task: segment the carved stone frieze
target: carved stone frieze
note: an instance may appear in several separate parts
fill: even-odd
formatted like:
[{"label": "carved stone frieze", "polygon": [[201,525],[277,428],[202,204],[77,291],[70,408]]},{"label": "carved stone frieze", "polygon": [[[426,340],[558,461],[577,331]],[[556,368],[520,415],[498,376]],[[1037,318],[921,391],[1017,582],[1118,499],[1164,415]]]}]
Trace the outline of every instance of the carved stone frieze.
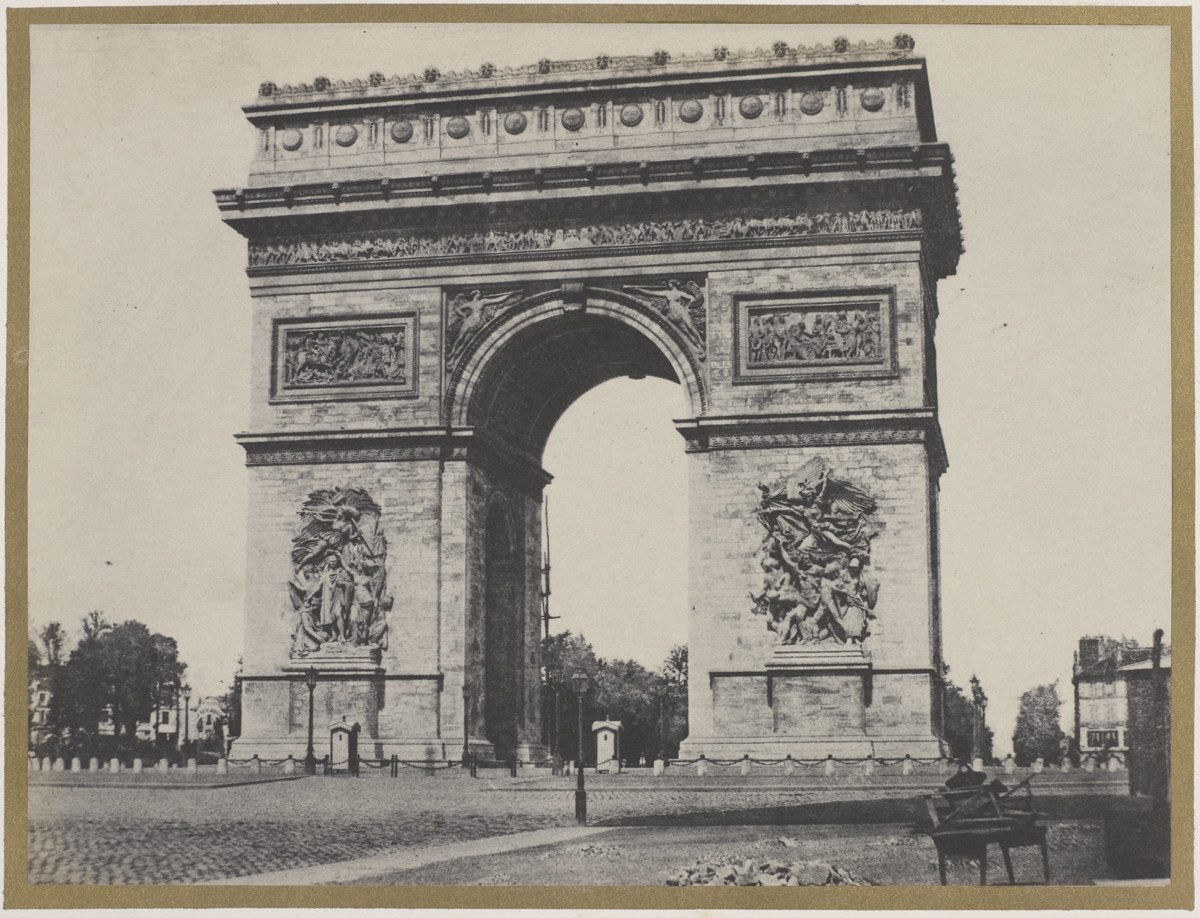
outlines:
[{"label": "carved stone frieze", "polygon": [[751,313],[748,334],[748,366],[785,365],[793,361],[802,363],[833,364],[882,360],[880,313],[879,304],[870,304],[854,310],[808,309],[797,307],[759,314]]},{"label": "carved stone frieze", "polygon": [[394,316],[345,321],[315,320],[281,320],[276,323],[276,359],[272,397],[278,401],[299,400],[361,398],[415,394],[415,326],[412,316]]},{"label": "carved stone frieze", "polygon": [[860,645],[868,638],[879,594],[879,583],[869,574],[872,539],[879,533],[873,519],[877,502],[859,487],[833,476],[826,459],[815,457],[802,467],[796,477],[773,486],[759,485],[761,499],[755,515],[766,531],[758,556],[763,575],[761,592],[749,594],[754,603],[753,614],[764,616],[779,645]]},{"label": "carved stone frieze", "polygon": [[313,491],[298,512],[305,523],[294,538],[291,554],[293,574],[287,590],[297,619],[291,653],[292,659],[323,655],[337,655],[352,647],[388,649],[388,614],[394,602],[387,591],[387,542],[380,528],[381,508],[362,490],[351,487]]},{"label": "carved stone frieze", "polygon": [[371,233],[344,234],[253,242],[249,246],[250,267],[412,259],[450,255],[495,253],[718,240],[748,239],[919,230],[922,226],[922,211],[912,210],[866,210],[846,212],[751,214],[626,222],[605,222],[576,227],[540,227],[517,230],[476,229],[470,232],[438,233],[394,231]]},{"label": "carved stone frieze", "polygon": [[442,457],[443,451],[440,447],[372,447],[368,448],[351,448],[254,450],[247,453],[245,464],[249,467],[257,467],[279,465],[297,465],[360,462],[386,462],[436,459]]}]

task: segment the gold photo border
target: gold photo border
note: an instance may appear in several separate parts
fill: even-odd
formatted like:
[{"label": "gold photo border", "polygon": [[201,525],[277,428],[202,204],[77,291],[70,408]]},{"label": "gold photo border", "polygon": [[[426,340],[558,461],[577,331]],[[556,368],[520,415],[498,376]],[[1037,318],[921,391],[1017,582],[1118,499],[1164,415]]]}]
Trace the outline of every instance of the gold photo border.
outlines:
[{"label": "gold photo border", "polygon": [[[1192,773],[1195,624],[1193,285],[1194,243],[1192,45],[1191,7],[999,6],[571,5],[380,5],[341,5],[8,8],[9,202],[6,493],[6,655],[5,908],[217,907],[692,908],[1176,908],[1192,908],[1194,887]],[[28,593],[27,487],[30,206],[30,27],[43,25],[361,23],[366,22],[688,24],[991,25],[1158,26],[1170,28],[1171,190],[1172,559],[1173,733],[1171,792],[1173,803],[1171,884],[1163,887],[902,887],[805,889],[802,900],[793,890],[767,888],[533,887],[334,887],[30,886],[27,881],[27,765],[23,739],[27,686],[24,647]]]}]

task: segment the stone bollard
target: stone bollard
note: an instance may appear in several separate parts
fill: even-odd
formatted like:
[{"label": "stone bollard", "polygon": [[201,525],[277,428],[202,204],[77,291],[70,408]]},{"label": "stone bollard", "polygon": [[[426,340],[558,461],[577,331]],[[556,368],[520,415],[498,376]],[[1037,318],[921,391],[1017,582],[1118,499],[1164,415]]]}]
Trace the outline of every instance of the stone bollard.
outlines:
[{"label": "stone bollard", "polygon": [[296,764],[293,756],[289,754],[284,762],[283,771],[284,775],[294,775],[296,772]]},{"label": "stone bollard", "polygon": [[1108,761],[1107,770],[1111,773],[1117,772],[1124,769],[1120,760],[1114,756]]},{"label": "stone bollard", "polygon": [[41,770],[47,772],[52,771],[53,765],[53,760],[49,757],[43,757],[41,764]]},{"label": "stone bollard", "polygon": [[112,773],[120,773],[122,766],[119,758],[114,757],[110,760],[109,767],[109,771]]},{"label": "stone bollard", "polygon": [[902,764],[902,774],[906,776],[912,775],[914,773],[915,767],[910,755],[906,754]]},{"label": "stone bollard", "polygon": [[984,760],[980,757],[975,757],[972,761],[971,767],[974,772],[981,773],[984,771]]},{"label": "stone bollard", "polygon": [[134,774],[143,774],[143,761],[139,758],[134,758],[132,764],[132,770]]},{"label": "stone bollard", "polygon": [[831,754],[829,754],[824,765],[824,774],[827,776],[834,776],[836,769],[836,765]]},{"label": "stone bollard", "polygon": [[1045,766],[1044,761],[1042,757],[1037,757],[1032,766],[1033,773],[1038,774],[1043,773]]},{"label": "stone bollard", "polygon": [[751,772],[751,763],[747,754],[745,754],[741,763],[740,764],[740,774],[743,776],[749,776]]},{"label": "stone bollard", "polygon": [[710,764],[703,754],[701,754],[697,763],[697,776],[703,777],[708,776]]},{"label": "stone bollard", "polygon": [[665,771],[665,762],[661,759],[655,759],[653,765],[653,775],[656,777],[660,777],[664,775]]},{"label": "stone bollard", "polygon": [[564,776],[571,776],[574,772],[574,760],[567,760],[564,764],[563,772]]},{"label": "stone bollard", "polygon": [[98,773],[100,770],[100,763],[98,757],[90,757],[88,765],[88,769],[89,773]]},{"label": "stone bollard", "polygon": [[198,774],[198,764],[196,758],[189,758],[187,761],[186,768],[188,773],[193,775]]},{"label": "stone bollard", "polygon": [[28,758],[28,768],[30,772],[35,772],[40,771],[40,761],[34,754]]},{"label": "stone bollard", "polygon": [[871,777],[875,774],[877,767],[877,763],[873,756],[869,755],[864,763],[863,772],[866,777]]},{"label": "stone bollard", "polygon": [[1061,763],[1060,769],[1062,773],[1069,773],[1072,767],[1069,759],[1064,758]]},{"label": "stone bollard", "polygon": [[1014,757],[1010,754],[1005,757],[1003,764],[1004,772],[1007,775],[1011,775],[1015,773],[1016,765]]},{"label": "stone bollard", "polygon": [[223,757],[217,760],[216,773],[219,775],[228,775],[228,760]]},{"label": "stone bollard", "polygon": [[1094,773],[1096,766],[1094,758],[1089,756],[1083,760],[1082,766],[1084,771],[1089,774]]},{"label": "stone bollard", "polygon": [[262,771],[262,763],[257,754],[252,757],[250,765],[250,772],[255,775],[260,775]]},{"label": "stone bollard", "polygon": [[951,768],[949,760],[945,758],[938,759],[937,768],[938,774],[946,774]]},{"label": "stone bollard", "polygon": [[66,769],[66,765],[64,760],[61,756],[54,761],[53,770],[57,772],[64,772]]},{"label": "stone bollard", "polygon": [[157,770],[163,773],[168,773],[170,769],[170,764],[168,758],[163,757],[159,761],[157,768]]},{"label": "stone bollard", "polygon": [[784,767],[784,772],[788,777],[795,775],[795,763],[790,754],[788,754],[785,760]]},{"label": "stone bollard", "polygon": [[73,773],[78,773],[82,771],[82,763],[80,757],[73,757],[71,761],[70,770]]}]

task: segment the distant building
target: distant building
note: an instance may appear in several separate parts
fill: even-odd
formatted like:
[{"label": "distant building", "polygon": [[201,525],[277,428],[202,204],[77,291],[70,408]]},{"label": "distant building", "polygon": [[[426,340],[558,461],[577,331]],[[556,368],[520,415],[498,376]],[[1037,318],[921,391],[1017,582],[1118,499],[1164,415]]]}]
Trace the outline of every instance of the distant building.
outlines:
[{"label": "distant building", "polygon": [[191,714],[191,725],[194,729],[190,736],[191,740],[204,741],[211,739],[217,732],[219,727],[227,723],[227,714],[219,696],[210,696],[199,699]]},{"label": "distant building", "polygon": [[1119,640],[1104,636],[1088,636],[1080,639],[1075,658],[1073,676],[1075,711],[1075,737],[1081,760],[1103,762],[1114,759],[1125,765],[1129,748],[1129,711],[1126,680],[1122,672],[1126,667],[1149,661],[1152,649],[1139,645],[1136,641],[1123,638]]},{"label": "distant building", "polygon": [[49,689],[47,681],[40,678],[30,678],[29,687],[29,744],[31,748],[36,748],[50,736],[49,719],[52,693]]}]

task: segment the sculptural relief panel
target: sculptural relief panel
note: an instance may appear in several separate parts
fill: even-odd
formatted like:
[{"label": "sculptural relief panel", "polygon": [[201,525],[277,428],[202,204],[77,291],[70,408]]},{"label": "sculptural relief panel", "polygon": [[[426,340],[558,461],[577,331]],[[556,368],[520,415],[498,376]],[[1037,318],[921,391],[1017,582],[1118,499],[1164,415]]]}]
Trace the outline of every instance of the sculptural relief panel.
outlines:
[{"label": "sculptural relief panel", "polygon": [[870,635],[871,622],[876,618],[880,585],[870,572],[872,541],[880,532],[874,517],[878,502],[854,483],[836,477],[824,457],[813,457],[795,475],[773,486],[759,485],[761,499],[755,515],[766,531],[758,555],[763,578],[759,593],[751,592],[753,614],[763,616],[778,645],[861,645]]},{"label": "sculptural relief panel", "polygon": [[891,289],[827,294],[740,298],[736,309],[737,362],[736,383],[798,379],[831,376],[892,376],[895,372],[893,333],[895,293]]},{"label": "sculptural relief panel", "polygon": [[416,328],[413,314],[404,314],[347,321],[299,320],[277,320],[275,324],[272,402],[416,396]]}]

